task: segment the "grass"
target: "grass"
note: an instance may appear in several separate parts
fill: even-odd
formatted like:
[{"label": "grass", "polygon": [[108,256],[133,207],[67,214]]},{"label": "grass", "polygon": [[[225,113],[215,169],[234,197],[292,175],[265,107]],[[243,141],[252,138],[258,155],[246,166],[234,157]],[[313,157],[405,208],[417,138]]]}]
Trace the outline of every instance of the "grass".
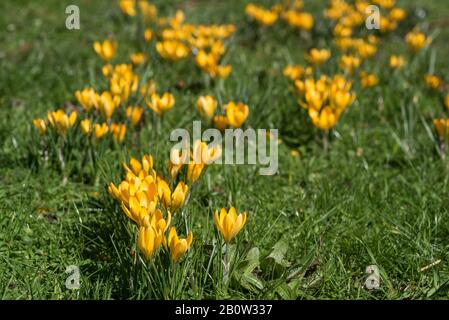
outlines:
[{"label": "grass", "polygon": [[[158,140],[150,130],[142,131],[141,144],[129,142],[128,148],[103,149],[96,174],[76,174],[64,183],[58,166],[37,164],[33,153],[38,142],[30,120],[58,107],[75,102],[73,92],[86,86],[100,87],[106,85],[99,70],[101,63],[91,48],[92,41],[114,35],[120,42],[119,61],[126,61],[128,55],[137,49],[133,27],[109,1],[70,1],[81,9],[81,31],[65,30],[65,3],[61,1],[0,1],[0,11],[7,13],[0,22],[0,212],[0,297],[4,299],[97,299],[200,298],[349,299],[448,299],[449,179],[448,164],[438,156],[433,138],[431,118],[444,115],[439,99],[425,89],[420,80],[406,74],[392,75],[380,64],[393,52],[406,52],[402,40],[405,29],[389,39],[371,67],[379,72],[382,82],[374,89],[361,93],[336,128],[329,153],[324,151],[305,115],[297,106],[280,71],[286,64],[303,62],[303,50],[315,43],[308,39],[301,40],[280,29],[268,29],[256,42],[244,16],[245,1],[178,1],[161,4],[162,9],[172,13],[175,6],[186,10],[188,22],[233,22],[239,27],[226,57],[235,70],[222,86],[209,89],[202,86],[176,86],[180,80],[194,85],[201,77],[188,62],[175,66],[157,59],[153,71],[159,87],[174,92],[177,101],[174,112],[168,113]],[[164,167],[169,148],[168,135],[172,128],[188,126],[199,117],[193,107],[198,95],[212,92],[225,101],[232,99],[247,102],[251,109],[249,124],[256,128],[280,128],[279,173],[274,176],[258,176],[254,166],[210,167],[193,194],[188,210],[195,241],[189,257],[176,267],[166,263],[167,269],[158,268],[158,262],[144,266],[136,254],[134,228],[107,194],[106,183],[122,178],[121,162],[148,152],[156,155],[157,167]],[[249,213],[247,225],[239,238],[236,271],[247,278],[234,278],[228,288],[222,286],[219,259],[208,265],[211,253],[221,256],[212,219],[214,210],[231,204]],[[430,31],[440,31],[431,48],[419,61],[425,73],[432,55],[436,56],[435,70],[442,76],[447,69],[444,58],[449,53],[447,23],[449,8],[440,1],[397,1],[410,10],[426,8]],[[379,266],[382,280],[380,290],[370,291],[363,288],[366,267],[372,264]],[[79,292],[65,289],[66,267],[77,264],[81,271],[81,286]],[[308,1],[305,6],[318,15],[327,1]],[[419,269],[441,259],[441,263],[421,273]],[[300,157],[290,156],[291,149],[300,150]],[[79,163],[74,163],[72,171],[80,173]]]}]

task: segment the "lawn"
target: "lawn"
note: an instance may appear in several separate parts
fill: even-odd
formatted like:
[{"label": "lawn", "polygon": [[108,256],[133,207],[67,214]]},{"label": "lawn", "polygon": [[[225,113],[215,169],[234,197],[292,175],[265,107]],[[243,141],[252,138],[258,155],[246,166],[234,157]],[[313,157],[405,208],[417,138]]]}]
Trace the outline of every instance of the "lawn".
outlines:
[{"label": "lawn", "polygon": [[[227,79],[212,81],[196,67],[193,57],[174,63],[161,58],[151,44],[141,39],[142,27],[137,18],[128,17],[121,12],[117,1],[94,0],[2,0],[0,4],[0,192],[0,298],[5,299],[425,299],[449,299],[449,163],[437,143],[433,119],[448,117],[440,94],[426,87],[423,78],[426,73],[434,73],[446,79],[449,32],[449,6],[440,0],[397,1],[397,5],[406,9],[408,16],[395,31],[382,36],[377,53],[360,67],[378,75],[379,83],[372,88],[362,89],[357,76],[352,76],[357,96],[328,135],[313,126],[306,111],[298,106],[291,82],[282,75],[287,64],[307,65],[303,52],[313,47],[332,48],[332,56],[319,72],[334,75],[340,59],[322,13],[330,1],[304,0],[304,9],[314,15],[315,25],[311,32],[297,32],[281,23],[268,27],[259,26],[245,15],[245,7],[250,1],[232,0],[153,1],[161,15],[173,15],[178,9],[184,11],[187,23],[234,24],[237,30],[228,41],[224,62],[233,66]],[[249,106],[249,115],[244,128],[279,129],[279,167],[275,176],[259,175],[259,165],[213,165],[207,168],[192,189],[187,206],[172,219],[183,238],[190,229],[193,234],[192,247],[178,263],[170,262],[163,247],[147,262],[137,246],[137,228],[107,191],[109,183],[119,184],[125,174],[121,164],[151,153],[156,170],[165,174],[171,146],[170,133],[175,128],[192,128],[192,121],[202,119],[195,106],[200,95],[214,95],[221,105],[231,101],[241,101]],[[119,45],[113,64],[128,63],[130,53],[145,51],[149,62],[136,68],[136,74],[155,81],[159,93],[171,92],[177,101],[161,120],[145,106],[146,122],[139,131],[129,129],[123,143],[114,142],[110,137],[92,147],[76,125],[69,135],[70,142],[63,165],[59,162],[55,143],[43,151],[43,141],[31,120],[46,117],[48,111],[60,108],[82,110],[73,93],[89,86],[101,92],[109,85],[102,73],[103,62],[95,53],[91,44],[109,38],[116,40]],[[231,244],[222,247],[222,238],[214,224],[214,211],[231,207],[248,214],[246,224]],[[432,44],[415,56],[411,55],[404,41],[405,35],[416,25],[433,38]],[[65,9],[72,3],[80,8],[81,30],[67,30]],[[380,288],[371,291],[365,287],[366,267],[376,264],[380,274]],[[80,284],[78,291],[66,288],[66,268],[71,265],[79,266]],[[408,56],[407,67],[391,71],[388,60],[392,53]],[[230,260],[229,278],[225,279],[222,260],[225,254]],[[268,8],[276,1],[253,1]]]}]

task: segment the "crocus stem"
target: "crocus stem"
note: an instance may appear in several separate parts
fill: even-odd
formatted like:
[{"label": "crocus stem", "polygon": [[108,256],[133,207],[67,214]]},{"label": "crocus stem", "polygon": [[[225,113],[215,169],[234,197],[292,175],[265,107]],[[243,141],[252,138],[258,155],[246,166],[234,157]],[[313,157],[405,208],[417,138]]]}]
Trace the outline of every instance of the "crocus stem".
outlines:
[{"label": "crocus stem", "polygon": [[92,140],[90,138],[89,140],[89,150],[92,161],[92,164],[95,176],[96,176],[97,167],[96,160],[96,154],[92,144]]},{"label": "crocus stem", "polygon": [[188,192],[182,208],[181,215],[183,219],[184,220],[186,233],[188,233],[189,229],[188,231],[187,215],[186,208],[190,198],[191,190],[190,188]]},{"label": "crocus stem", "polygon": [[329,149],[329,139],[328,141],[329,135],[329,131],[325,131],[324,133],[323,131],[323,148],[325,153],[327,153]]},{"label": "crocus stem", "polygon": [[229,281],[230,271],[230,260],[229,245],[226,241],[225,246],[225,252],[223,258],[224,268],[223,281],[226,287],[227,287]]},{"label": "crocus stem", "polygon": [[65,168],[64,152],[63,147],[64,149],[64,145],[63,142],[60,146],[58,155],[59,157],[61,167],[61,171],[63,172]]}]

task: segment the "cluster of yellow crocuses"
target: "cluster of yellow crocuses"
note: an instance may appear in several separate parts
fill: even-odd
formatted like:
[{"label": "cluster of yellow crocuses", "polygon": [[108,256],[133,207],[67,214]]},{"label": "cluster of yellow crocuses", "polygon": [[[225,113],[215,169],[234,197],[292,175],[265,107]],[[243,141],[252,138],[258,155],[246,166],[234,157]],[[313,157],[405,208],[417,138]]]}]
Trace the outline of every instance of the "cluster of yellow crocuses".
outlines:
[{"label": "cluster of yellow crocuses", "polygon": [[246,6],[245,11],[249,18],[264,26],[272,26],[281,16],[285,23],[295,28],[306,31],[311,30],[314,24],[313,16],[310,13],[303,11],[303,4],[302,0],[290,0],[288,1],[283,1],[275,4],[269,9],[265,9],[264,7],[251,3]]},{"label": "cluster of yellow crocuses", "polygon": [[177,24],[172,24],[164,28],[161,32],[161,41],[156,42],[156,48],[158,52],[164,59],[175,60],[179,60],[185,58],[191,54],[194,55],[196,65],[212,78],[226,78],[232,70],[232,65],[223,65],[221,61],[226,52],[226,40],[235,32],[235,25],[198,25],[183,23],[183,19]]},{"label": "cluster of yellow crocuses", "polygon": [[[144,114],[144,109],[140,106],[127,105],[131,97],[140,96],[149,108],[159,116],[163,115],[175,105],[175,97],[167,91],[160,96],[156,91],[153,80],[142,84],[139,77],[134,71],[133,64],[135,65],[137,60],[143,59],[141,53],[136,53],[130,57],[135,62],[128,64],[118,64],[114,66],[108,63],[102,67],[102,72],[110,84],[108,90],[98,93],[94,88],[88,87],[75,91],[75,96],[85,115],[84,119],[80,121],[81,132],[86,136],[94,135],[97,141],[110,132],[117,142],[122,142],[125,138],[127,126],[137,127]],[[58,133],[63,135],[74,126],[78,113],[72,113],[69,117],[62,109],[48,114],[47,118],[52,127],[56,128]],[[93,46],[95,51],[101,59],[107,62],[114,58],[119,45],[109,40],[101,42],[95,42]],[[42,135],[46,132],[47,124],[44,119],[34,119],[33,123]],[[114,116],[121,107],[126,110],[116,117],[122,122],[116,124],[113,120]],[[70,122],[65,119],[70,117]]]},{"label": "cluster of yellow crocuses", "polygon": [[[192,231],[188,232],[185,238],[179,238],[176,226],[172,226],[188,201],[192,187],[208,165],[221,155],[221,148],[208,147],[203,141],[196,141],[190,155],[178,157],[179,163],[175,164],[169,161],[169,173],[167,178],[158,175],[153,167],[153,157],[145,154],[140,161],[132,157],[129,165],[123,164],[126,174],[125,178],[117,187],[113,183],[109,184],[108,191],[120,204],[123,211],[128,218],[135,222],[139,230],[137,244],[146,259],[151,258],[158,250],[163,245],[174,263],[179,261],[190,248],[193,240]],[[230,242],[242,229],[246,221],[246,212],[237,215],[233,206],[228,212],[223,208],[218,216],[218,210],[215,214],[215,221],[217,228],[226,242]],[[180,179],[182,167],[186,168],[185,180]]]},{"label": "cluster of yellow crocuses", "polygon": [[121,0],[120,7],[123,13],[129,16],[136,16],[140,11],[144,19],[145,25],[144,38],[147,43],[156,37],[155,48],[159,55],[164,59],[172,61],[180,61],[193,54],[197,66],[212,78],[226,78],[232,70],[232,65],[223,65],[221,61],[226,52],[226,40],[231,37],[235,30],[235,26],[231,24],[223,25],[209,25],[185,23],[185,13],[179,9],[173,17],[159,17],[155,6],[150,4],[145,1]]},{"label": "cluster of yellow crocuses", "polygon": [[129,166],[124,164],[126,175],[125,179],[117,187],[112,183],[110,184],[108,190],[111,195],[120,202],[122,209],[126,216],[136,223],[139,227],[138,246],[142,251],[146,259],[151,258],[163,242],[175,262],[189,249],[193,239],[191,231],[188,235],[186,239],[179,238],[175,227],[172,227],[167,238],[165,238],[165,233],[170,226],[172,217],[183,205],[187,197],[189,188],[183,181],[179,182],[176,187],[172,190],[164,179],[157,176],[153,166],[153,160],[151,156],[145,155],[141,161],[132,158]]},{"label": "cluster of yellow crocuses", "polygon": [[[360,87],[364,89],[374,87],[379,83],[379,77],[374,73],[363,68],[372,68],[372,64],[364,63],[374,57],[378,51],[378,46],[381,39],[374,33],[361,32],[366,27],[365,23],[372,11],[368,9],[370,5],[376,5],[381,9],[380,22],[380,34],[393,31],[408,16],[404,9],[395,6],[395,0],[357,0],[353,3],[342,0],[331,0],[323,15],[331,21],[333,41],[338,52],[332,56],[331,48],[312,48],[305,52],[304,57],[309,66],[295,65],[289,65],[283,69],[284,76],[294,83],[293,89],[302,96],[298,103],[308,111],[309,116],[316,127],[326,131],[335,126],[341,114],[354,100],[356,95],[351,91],[353,82],[359,81]],[[405,36],[405,41],[414,56],[431,42],[431,39],[418,29],[414,29]],[[393,55],[389,57],[389,66],[393,69],[399,69],[405,66],[406,58],[402,55]],[[323,65],[331,59],[336,62],[339,70],[333,77],[322,73]],[[436,89],[441,87],[441,79],[433,75],[426,75],[425,81],[428,87]],[[355,37],[356,35],[366,34],[362,37]]]},{"label": "cluster of yellow crocuses", "polygon": [[334,22],[333,33],[335,37],[350,37],[355,34],[357,28],[364,28],[367,20],[373,12],[370,6],[375,5],[376,7],[381,9],[379,16],[379,30],[381,33],[385,33],[396,30],[399,22],[400,22],[406,18],[406,13],[404,9],[395,6],[395,0],[357,0],[353,3],[350,3],[344,0],[331,0],[329,7],[325,10],[324,15],[329,19]]},{"label": "cluster of yellow crocuses", "polygon": [[354,100],[356,96],[351,90],[352,86],[352,82],[346,79],[341,75],[337,75],[331,78],[323,75],[316,81],[312,77],[308,77],[304,80],[295,80],[295,88],[302,98],[299,103],[302,107],[308,110],[308,114],[314,125],[321,130],[329,130],[336,124],[341,115]]}]

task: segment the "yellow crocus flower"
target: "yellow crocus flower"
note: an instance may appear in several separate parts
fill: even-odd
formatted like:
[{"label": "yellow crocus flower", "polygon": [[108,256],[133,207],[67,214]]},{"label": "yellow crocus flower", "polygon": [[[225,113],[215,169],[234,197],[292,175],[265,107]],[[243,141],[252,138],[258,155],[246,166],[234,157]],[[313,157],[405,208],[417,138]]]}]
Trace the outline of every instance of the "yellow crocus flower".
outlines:
[{"label": "yellow crocus flower", "polygon": [[188,56],[190,51],[188,47],[181,42],[180,41],[176,41],[166,40],[168,41],[158,42],[156,44],[156,49],[159,54],[165,59],[169,60],[176,61],[180,60]]},{"label": "yellow crocus flower", "polygon": [[[152,181],[152,183],[145,184],[145,188],[137,186],[134,192],[134,195],[129,196],[128,203],[122,202],[121,206],[126,216],[132,220],[139,225],[144,225],[146,220],[156,211],[156,207],[158,202],[158,195],[156,183]],[[134,184],[134,189],[136,186]],[[133,191],[132,189],[129,190]]]},{"label": "yellow crocus flower", "polygon": [[287,10],[283,15],[284,20],[290,25],[300,29],[307,30],[309,30],[313,28],[314,22],[313,16],[309,13],[305,12],[298,12],[294,10]]},{"label": "yellow crocus flower", "polygon": [[157,181],[158,195],[160,201],[163,207],[168,211],[170,210],[171,198],[171,191],[170,187],[167,182],[163,179],[159,177],[158,177]]},{"label": "yellow crocus flower", "polygon": [[231,207],[228,213],[225,208],[221,208],[220,215],[216,209],[214,219],[217,228],[224,239],[229,244],[237,234],[241,231],[244,226],[246,222],[246,216],[247,218],[246,212],[240,213],[242,214],[237,215],[235,207]]},{"label": "yellow crocus flower", "polygon": [[136,0],[120,0],[119,2],[119,6],[121,10],[124,14],[132,17],[136,16],[137,13],[136,8]]},{"label": "yellow crocus flower", "polygon": [[196,63],[201,69],[206,71],[211,70],[216,67],[217,63],[218,65],[217,59],[215,55],[211,53],[207,53],[206,51],[202,50],[200,50],[196,56],[195,59]]},{"label": "yellow crocus flower", "polygon": [[359,54],[361,58],[366,59],[371,57],[376,54],[377,50],[377,47],[374,45],[369,43],[363,42],[357,46],[358,54]]},{"label": "yellow crocus flower", "polygon": [[316,127],[322,130],[328,130],[332,128],[336,123],[338,119],[338,118],[334,111],[329,106],[325,106],[321,111],[311,108],[309,110],[309,116]]},{"label": "yellow crocus flower", "polygon": [[405,19],[407,15],[404,9],[400,8],[392,8],[390,12],[389,13],[389,18],[394,21],[399,22]]},{"label": "yellow crocus flower", "polygon": [[169,212],[167,219],[164,219],[161,211],[158,208],[151,216],[147,216],[143,223],[139,228],[139,234],[137,243],[140,249],[144,255],[145,259],[151,258],[161,245],[164,239],[164,234],[170,224],[171,217]]},{"label": "yellow crocus flower", "polygon": [[52,112],[48,112],[47,117],[50,124],[57,132],[57,133],[61,135],[65,135],[69,129],[73,127],[76,121],[77,117],[77,113],[74,111],[69,115],[68,115],[61,109]]},{"label": "yellow crocus flower", "polygon": [[155,20],[157,16],[157,9],[155,5],[153,4],[151,4],[146,1],[141,0],[139,3],[139,6],[145,22],[147,23]]},{"label": "yellow crocus flower", "polygon": [[174,106],[175,102],[175,98],[174,97],[171,93],[165,92],[162,97],[155,93],[151,95],[151,101],[145,100],[145,101],[149,108],[153,110],[157,115],[161,116],[163,115]]},{"label": "yellow crocus flower", "polygon": [[38,130],[40,135],[44,135],[45,134],[47,130],[47,126],[45,120],[41,119],[33,119],[33,124]]},{"label": "yellow crocus flower", "polygon": [[123,142],[123,141],[125,137],[127,128],[125,124],[120,124],[112,123],[109,129],[113,136],[115,141],[116,141],[119,143]]},{"label": "yellow crocus flower", "polygon": [[120,100],[118,96],[113,96],[110,92],[106,91],[101,94],[101,95],[98,102],[98,108],[101,113],[109,120],[112,116],[116,108],[119,104],[119,100]]},{"label": "yellow crocus flower", "polygon": [[211,120],[214,114],[218,104],[217,100],[214,97],[210,96],[200,96],[197,101],[197,108],[202,117],[209,121]]},{"label": "yellow crocus flower", "polygon": [[80,124],[83,135],[88,136],[90,134],[91,130],[91,121],[89,119],[85,119],[81,121]]},{"label": "yellow crocus flower", "polygon": [[86,88],[81,91],[77,90],[75,93],[75,96],[83,108],[84,110],[88,112],[92,110],[92,108],[98,105],[99,96],[98,95],[93,88]]},{"label": "yellow crocus flower", "polygon": [[146,177],[152,173],[151,171],[153,167],[153,159],[151,155],[143,155],[141,162],[134,158],[131,158],[130,163],[130,168],[125,164],[123,164],[124,169],[129,173],[131,173],[138,176],[139,175],[143,172],[143,176]]},{"label": "yellow crocus flower", "polygon": [[206,143],[200,140],[198,140],[194,142],[193,150],[191,156],[192,161],[196,163],[203,163],[207,165],[209,165],[219,158],[220,157],[222,153],[221,146],[217,145],[209,147]]},{"label": "yellow crocus flower", "polygon": [[433,122],[437,132],[439,138],[445,140],[447,143],[449,140],[449,118],[445,119],[434,119]]},{"label": "yellow crocus flower", "polygon": [[153,37],[153,31],[150,29],[145,29],[144,34],[144,40],[147,42],[151,41],[151,40]]},{"label": "yellow crocus flower", "polygon": [[97,41],[94,42],[93,47],[98,56],[105,61],[110,61],[115,55],[118,47],[118,43],[108,40],[106,40],[102,43],[101,43]]},{"label": "yellow crocus flower", "polygon": [[97,141],[101,139],[102,137],[106,135],[106,134],[109,130],[109,129],[106,123],[102,123],[101,125],[97,123],[93,125],[93,128]]},{"label": "yellow crocus flower", "polygon": [[138,106],[132,107],[133,106],[129,106],[126,110],[126,116],[134,127],[138,125],[139,124],[142,117],[144,111],[142,107]]},{"label": "yellow crocus flower", "polygon": [[415,32],[410,32],[407,34],[405,39],[407,44],[411,49],[413,52],[417,52],[424,48],[427,44],[431,42],[431,40],[426,38],[426,36],[424,33],[417,31],[413,31]]},{"label": "yellow crocus flower", "polygon": [[435,90],[439,88],[441,86],[442,80],[438,76],[430,74],[426,74],[424,78],[426,85],[430,88]]},{"label": "yellow crocus flower", "polygon": [[215,115],[213,119],[214,125],[218,130],[223,131],[227,128],[228,124],[228,120],[226,116],[222,115]]},{"label": "yellow crocus flower", "polygon": [[110,78],[114,70],[112,65],[111,64],[107,64],[102,67],[102,73],[106,78]]},{"label": "yellow crocus flower", "polygon": [[171,259],[175,262],[179,261],[190,248],[193,240],[192,232],[189,232],[187,238],[183,239],[178,237],[175,227],[172,227],[166,240],[164,238],[164,245],[171,255]]},{"label": "yellow crocus flower", "polygon": [[305,54],[305,57],[308,62],[314,64],[318,65],[322,65],[325,62],[330,58],[331,54],[330,50],[324,49],[320,49],[312,48],[309,52]]},{"label": "yellow crocus flower", "polygon": [[193,161],[192,161],[188,163],[187,180],[192,184],[196,182],[201,175],[205,167],[205,163],[196,163]]},{"label": "yellow crocus flower", "polygon": [[449,94],[445,96],[444,99],[444,104],[447,109],[449,109]]},{"label": "yellow crocus flower", "polygon": [[[178,172],[185,163],[187,159],[188,155],[188,152],[184,152],[180,150],[173,148],[170,152],[170,159],[168,165],[170,176],[173,180],[174,179]],[[175,163],[172,162],[173,159]]]},{"label": "yellow crocus flower", "polygon": [[348,38],[352,36],[352,32],[353,32],[351,27],[346,26],[341,23],[337,23],[334,28],[333,31],[334,36],[344,38]]},{"label": "yellow crocus flower", "polygon": [[237,103],[237,104],[231,101],[231,102],[226,105],[225,107],[227,120],[230,125],[235,128],[239,128],[243,125],[247,118],[249,114],[249,106],[241,102]]},{"label": "yellow crocus flower", "polygon": [[183,206],[187,196],[189,188],[188,187],[183,181],[180,181],[175,189],[172,194],[171,198],[171,202],[170,211],[174,214],[177,210]]},{"label": "yellow crocus flower", "polygon": [[230,65],[217,65],[212,71],[210,75],[213,77],[223,78],[221,79],[223,79],[228,77],[232,70],[232,66]]},{"label": "yellow crocus flower", "polygon": [[392,55],[389,60],[389,64],[391,68],[396,69],[402,68],[405,64],[406,62],[404,57],[400,55]]},{"label": "yellow crocus flower", "polygon": [[283,71],[283,75],[287,78],[293,81],[294,81],[300,78],[304,72],[304,70],[302,66],[300,65],[289,65],[285,67]]},{"label": "yellow crocus flower", "polygon": [[360,73],[360,79],[362,88],[368,88],[376,86],[378,82],[378,77],[374,74],[370,74],[364,71]]},{"label": "yellow crocus flower", "polygon": [[355,56],[347,55],[343,55],[341,58],[340,62],[340,66],[344,69],[350,74],[352,74],[353,70],[359,67],[361,63],[361,59],[359,57]]},{"label": "yellow crocus flower", "polygon": [[274,11],[268,10],[250,3],[246,6],[245,11],[247,15],[259,23],[265,26],[270,26],[274,24],[277,20],[278,19],[278,15],[276,11]]},{"label": "yellow crocus flower", "polygon": [[140,52],[141,53],[134,53],[130,55],[130,59],[133,65],[139,65],[145,62],[146,58],[146,55],[144,53]]},{"label": "yellow crocus flower", "polygon": [[143,254],[146,260],[152,257],[157,250],[161,246],[163,239],[163,233],[157,231],[153,226],[149,225],[150,226],[140,226],[139,230],[139,234],[137,242],[139,247]]}]

